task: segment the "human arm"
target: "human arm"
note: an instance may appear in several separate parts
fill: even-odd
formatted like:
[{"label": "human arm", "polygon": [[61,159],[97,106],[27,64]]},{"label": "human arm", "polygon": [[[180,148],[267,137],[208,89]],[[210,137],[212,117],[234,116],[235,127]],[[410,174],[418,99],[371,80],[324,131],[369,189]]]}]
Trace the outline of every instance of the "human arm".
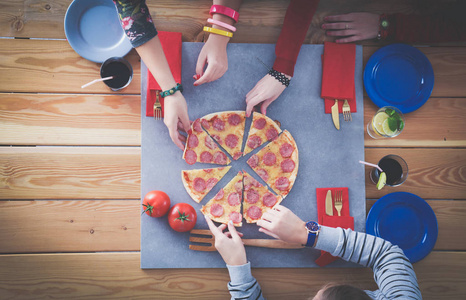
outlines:
[{"label": "human arm", "polygon": [[[196,75],[193,76],[195,80],[194,85],[197,86],[209,82],[217,80],[224,75],[228,68],[228,61],[226,49],[230,38],[228,37],[216,34],[210,34],[199,55],[196,66]],[[214,0],[212,5],[222,5],[230,8],[236,11],[238,11],[241,5],[242,0]],[[233,26],[236,21],[229,17],[215,12],[211,18]],[[232,31],[221,26],[214,24],[211,27],[230,32]],[[206,63],[207,67],[204,73],[204,70]]]}]

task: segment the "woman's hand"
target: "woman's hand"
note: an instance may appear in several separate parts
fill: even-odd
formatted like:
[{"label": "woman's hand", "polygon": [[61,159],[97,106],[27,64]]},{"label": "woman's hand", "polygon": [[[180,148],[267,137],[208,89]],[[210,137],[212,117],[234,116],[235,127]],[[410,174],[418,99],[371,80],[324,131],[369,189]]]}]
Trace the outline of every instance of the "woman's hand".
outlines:
[{"label": "woman's hand", "polygon": [[168,129],[170,137],[175,144],[177,146],[182,150],[184,150],[184,142],[186,141],[186,137],[180,134],[179,130],[186,132],[190,129],[190,122],[188,114],[186,101],[184,97],[181,92],[177,92],[172,95],[165,97],[164,102],[164,122]]},{"label": "woman's hand", "polygon": [[267,211],[257,223],[257,225],[261,227],[259,231],[273,237],[289,243],[302,244],[302,245],[306,244],[308,234],[305,228],[305,223],[290,210],[282,205],[277,205],[274,209]]},{"label": "woman's hand", "polygon": [[[229,39],[228,37],[218,35],[214,34],[211,34],[202,49],[199,55],[196,67],[196,75],[194,75],[194,79],[198,79],[194,83],[195,87],[196,86],[209,82],[214,81],[218,79],[224,75],[228,68],[228,61],[226,49]],[[207,68],[204,73],[204,68],[206,63],[208,64]]]},{"label": "woman's hand", "polygon": [[[271,75],[267,74],[258,82],[255,86],[246,96],[246,105],[247,103],[246,112],[246,116],[249,117],[253,111],[254,107],[260,103],[262,103],[261,108],[261,113],[265,115],[267,107],[276,99],[279,97],[286,87]],[[286,76],[290,79],[292,77]]]},{"label": "woman's hand", "polygon": [[352,13],[341,15],[328,16],[324,18],[325,23],[322,25],[322,29],[325,29],[328,36],[343,37],[336,40],[337,43],[347,43],[362,40],[373,39],[377,37],[379,30],[379,15],[377,14],[361,12],[363,13]]},{"label": "woman's hand", "polygon": [[218,251],[222,257],[226,264],[233,266],[236,265],[242,265],[247,263],[247,259],[245,249],[243,243],[241,239],[242,234],[236,231],[236,229],[231,221],[228,223],[228,228],[229,232],[223,233],[227,225],[222,224],[217,228],[209,217],[205,216],[208,226],[215,238],[215,247]]}]

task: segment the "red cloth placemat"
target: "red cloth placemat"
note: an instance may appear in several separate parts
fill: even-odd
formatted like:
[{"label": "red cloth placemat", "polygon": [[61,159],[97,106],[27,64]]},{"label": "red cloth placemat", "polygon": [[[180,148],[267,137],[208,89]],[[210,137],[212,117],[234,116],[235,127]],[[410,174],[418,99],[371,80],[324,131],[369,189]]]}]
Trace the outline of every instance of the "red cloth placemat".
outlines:
[{"label": "red cloth placemat", "polygon": [[[169,32],[159,31],[158,34],[165,56],[167,60],[172,74],[174,78],[177,83],[181,83],[181,75],[182,53],[182,34],[178,32]],[[154,78],[152,74],[148,70],[148,84],[147,88],[146,111],[146,116],[153,117],[153,106],[156,100],[156,91],[162,91],[159,85]],[[163,114],[164,104],[163,98],[160,97],[160,101],[162,106],[162,112]]]},{"label": "red cloth placemat", "polygon": [[[340,187],[336,188],[316,188],[317,207],[318,219],[318,224],[330,227],[334,227],[349,228],[354,229],[354,218],[350,216],[349,205],[348,192],[348,188],[344,187]],[[335,190],[343,190],[343,199],[342,203],[343,205],[341,212],[341,216],[338,216],[338,213],[333,204],[333,216],[326,215],[325,210],[325,201],[328,190],[331,190],[333,203],[334,205],[335,197]],[[321,256],[315,261],[317,265],[322,267],[338,259],[338,257],[334,257],[329,253],[321,250]]]},{"label": "red cloth placemat", "polygon": [[340,44],[328,42],[324,42],[324,53],[322,57],[322,67],[323,71],[322,78],[322,83],[321,96],[325,102],[325,113],[331,113],[331,108],[334,104],[336,99],[338,99],[339,107],[339,112],[342,113],[342,107],[346,98],[350,106],[351,112],[356,112],[355,81],[354,82],[356,46],[353,44]]}]

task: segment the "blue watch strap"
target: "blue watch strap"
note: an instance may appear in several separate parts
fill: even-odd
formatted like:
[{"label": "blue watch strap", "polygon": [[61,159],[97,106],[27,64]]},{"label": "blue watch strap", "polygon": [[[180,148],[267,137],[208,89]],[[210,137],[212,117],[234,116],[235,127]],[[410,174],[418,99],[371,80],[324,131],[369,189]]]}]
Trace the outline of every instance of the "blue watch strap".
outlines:
[{"label": "blue watch strap", "polygon": [[312,247],[314,245],[316,237],[316,233],[310,232],[308,232],[308,237],[307,242],[305,246],[306,247]]}]

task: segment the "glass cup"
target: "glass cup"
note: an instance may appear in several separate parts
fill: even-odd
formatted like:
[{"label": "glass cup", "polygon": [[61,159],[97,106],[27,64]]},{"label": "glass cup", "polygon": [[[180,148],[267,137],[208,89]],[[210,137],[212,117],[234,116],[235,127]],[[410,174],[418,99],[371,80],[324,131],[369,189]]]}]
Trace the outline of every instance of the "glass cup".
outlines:
[{"label": "glass cup", "polygon": [[400,110],[394,107],[386,106],[379,109],[372,119],[367,125],[367,131],[370,136],[375,139],[386,138],[392,138],[398,136],[402,131],[405,125],[405,120],[403,115]]},{"label": "glass cup", "polygon": [[[399,156],[390,154],[390,155],[385,156],[378,162],[378,166],[385,172],[386,176],[386,185],[394,187],[400,185],[407,179],[408,175],[408,166],[405,160]],[[373,168],[370,173],[370,177],[373,183],[377,184],[381,172],[377,168]]]},{"label": "glass cup", "polygon": [[108,86],[109,86],[112,91],[118,91],[128,86],[132,79],[133,74],[133,70],[129,62],[125,59],[121,57],[113,57],[106,60],[102,65],[100,71],[101,78],[112,76],[115,78],[103,81]]}]

